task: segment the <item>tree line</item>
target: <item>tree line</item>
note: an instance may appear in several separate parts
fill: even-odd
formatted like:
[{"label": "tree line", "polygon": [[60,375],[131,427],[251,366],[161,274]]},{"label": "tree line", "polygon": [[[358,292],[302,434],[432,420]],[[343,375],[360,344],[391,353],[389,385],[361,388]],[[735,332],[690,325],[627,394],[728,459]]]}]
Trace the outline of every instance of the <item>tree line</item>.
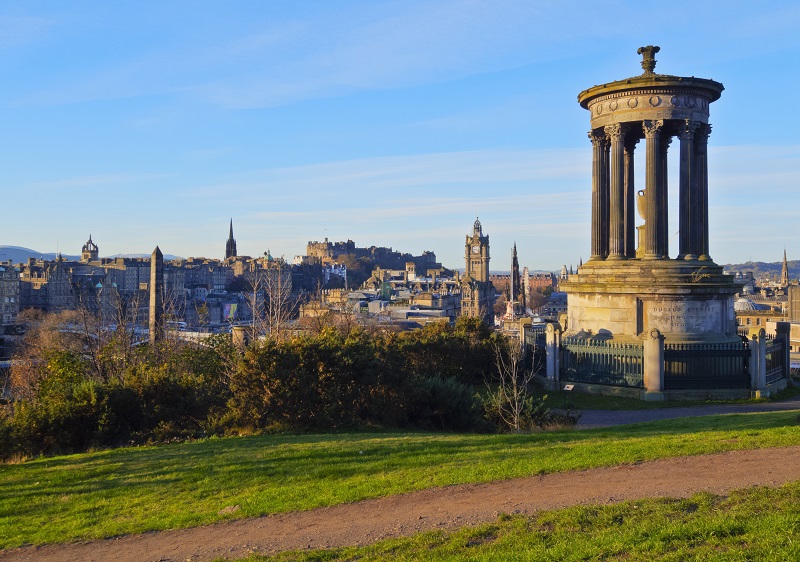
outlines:
[{"label": "tree line", "polygon": [[[526,393],[530,378],[530,364],[523,366],[507,343],[477,319],[461,318],[453,325],[439,322],[411,332],[368,331],[360,327],[323,325],[313,333],[263,339],[236,348],[228,335],[213,336],[199,344],[168,337],[155,344],[141,343],[121,325],[112,330],[90,330],[78,311],[35,317],[17,351],[10,375],[10,396],[0,410],[0,457],[7,459],[206,436],[270,432],[311,432],[372,429],[416,429],[450,431],[478,431],[519,430],[547,422],[547,412]],[[523,395],[514,395],[515,408],[522,416],[509,424],[501,394],[503,369],[515,384],[522,381]]]}]

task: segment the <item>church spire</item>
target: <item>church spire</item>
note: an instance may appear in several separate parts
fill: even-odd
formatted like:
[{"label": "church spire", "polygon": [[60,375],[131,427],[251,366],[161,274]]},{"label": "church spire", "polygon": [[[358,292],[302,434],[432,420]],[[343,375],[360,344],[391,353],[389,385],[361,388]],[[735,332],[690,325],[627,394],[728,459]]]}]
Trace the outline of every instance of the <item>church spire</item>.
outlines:
[{"label": "church spire", "polygon": [[784,248],[784,253],[782,266],[781,277],[781,286],[785,288],[789,285],[788,263],[786,254],[786,250]]},{"label": "church spire", "polygon": [[236,242],[233,234],[232,217],[230,223],[229,237],[226,244],[226,250],[225,257],[226,259],[237,256]]}]

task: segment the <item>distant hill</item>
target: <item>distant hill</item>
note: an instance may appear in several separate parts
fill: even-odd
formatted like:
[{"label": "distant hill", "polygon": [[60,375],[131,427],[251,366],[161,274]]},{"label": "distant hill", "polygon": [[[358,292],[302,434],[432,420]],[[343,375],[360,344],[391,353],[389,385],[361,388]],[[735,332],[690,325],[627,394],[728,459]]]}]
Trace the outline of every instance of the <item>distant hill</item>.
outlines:
[{"label": "distant hill", "polygon": [[[6,261],[11,260],[14,264],[27,262],[29,258],[51,260],[56,260],[57,253],[43,253],[28,248],[13,246],[0,246],[0,261]],[[117,254],[109,257],[113,259],[118,257],[135,258],[147,258],[151,254]],[[67,260],[80,260],[80,255],[72,255],[62,254],[62,257]],[[179,258],[170,254],[165,254],[163,258],[167,261]]]},{"label": "distant hill", "polygon": [[[28,248],[13,246],[0,246],[0,261],[5,261],[10,260],[14,263],[20,263],[27,262],[28,258],[51,260],[56,259],[57,253],[43,253]],[[80,255],[70,255],[62,254],[63,258],[69,260],[76,260],[80,259]]]},{"label": "distant hill", "polygon": [[[763,277],[779,280],[782,269],[782,262],[757,262],[749,261],[741,264],[725,264],[724,268],[726,272],[735,273],[743,273],[751,271],[756,279]],[[800,260],[792,260],[787,262],[790,280],[795,280],[800,278]]]}]

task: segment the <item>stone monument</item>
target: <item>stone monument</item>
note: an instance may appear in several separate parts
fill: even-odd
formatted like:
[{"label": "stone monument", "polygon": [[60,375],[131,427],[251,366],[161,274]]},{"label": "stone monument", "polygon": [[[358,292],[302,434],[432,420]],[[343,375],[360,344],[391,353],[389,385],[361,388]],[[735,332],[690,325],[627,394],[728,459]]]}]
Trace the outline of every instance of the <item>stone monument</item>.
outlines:
[{"label": "stone monument", "polygon": [[163,254],[157,245],[151,256],[150,264],[149,303],[149,340],[151,344],[161,339],[163,332],[163,300],[164,286],[163,263]]},{"label": "stone monument", "polygon": [[[720,98],[724,85],[709,79],[655,74],[657,45],[638,49],[643,58],[641,75],[596,86],[579,93],[578,103],[590,112],[591,126],[589,137],[593,148],[591,218],[591,258],[561,285],[568,295],[567,335],[576,334],[620,340],[640,339],[656,329],[670,342],[729,342],[737,340],[733,303],[739,287],[712,259],[709,252],[707,143],[711,128],[709,121],[709,105]],[[677,256],[671,259],[668,246],[670,229],[668,225],[669,183],[667,163],[672,138],[678,137],[679,175],[676,182],[679,223]],[[635,147],[644,138],[645,187],[637,193],[634,180]],[[638,213],[643,224],[635,224]]]}]

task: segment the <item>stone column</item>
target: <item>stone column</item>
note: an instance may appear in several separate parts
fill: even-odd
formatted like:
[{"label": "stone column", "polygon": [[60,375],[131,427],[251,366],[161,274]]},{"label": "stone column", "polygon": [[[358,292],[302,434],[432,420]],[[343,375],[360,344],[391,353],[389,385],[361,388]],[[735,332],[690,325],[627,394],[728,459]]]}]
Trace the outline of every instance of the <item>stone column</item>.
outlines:
[{"label": "stone column", "polygon": [[663,400],[664,370],[664,336],[656,329],[652,329],[646,336],[644,341],[643,366],[644,387],[646,392],[645,399],[650,400]]},{"label": "stone column", "polygon": [[592,178],[591,243],[591,254],[590,259],[604,259],[606,255],[603,252],[603,235],[602,206],[603,202],[602,195],[605,171],[604,168],[604,136],[594,131],[590,131],[588,135],[593,147]]},{"label": "stone column", "polygon": [[750,397],[759,397],[755,393],[759,391],[758,367],[759,361],[759,343],[757,334],[750,334],[749,345],[750,354],[749,361],[749,369],[751,377],[751,390],[753,393]]},{"label": "stone column", "polygon": [[679,207],[679,250],[678,259],[695,260],[700,256],[696,245],[697,231],[701,224],[701,220],[699,216],[699,205],[697,189],[697,175],[695,169],[695,159],[694,134],[699,124],[687,118],[679,133],[680,145]]},{"label": "stone column", "polygon": [[546,341],[546,377],[551,390],[558,388],[560,374],[559,372],[560,368],[558,359],[560,351],[560,330],[556,329],[554,325],[550,323],[546,327],[545,331]]},{"label": "stone column", "polygon": [[634,150],[639,138],[633,138],[630,133],[626,135],[625,144],[624,165],[625,169],[624,178],[624,222],[625,244],[625,256],[628,258],[636,258],[636,226],[635,222],[636,206],[636,193],[634,177]]},{"label": "stone column", "polygon": [[609,229],[610,207],[610,168],[609,164],[610,160],[610,140],[606,135],[603,140],[602,159],[602,168],[603,172],[600,195],[601,195],[601,237],[602,235],[601,249],[603,257],[607,257],[609,253]]},{"label": "stone column", "polygon": [[608,259],[613,260],[625,259],[625,201],[624,180],[625,176],[624,155],[624,131],[619,123],[603,128],[610,145],[610,158],[609,215],[609,236]]},{"label": "stone column", "polygon": [[763,328],[758,331],[758,358],[757,381],[757,390],[766,390],[766,340],[767,340],[765,331]]},{"label": "stone column", "polygon": [[662,129],[658,155],[659,165],[658,173],[659,195],[661,203],[660,211],[661,219],[661,228],[660,245],[662,258],[669,259],[669,238],[668,215],[668,149],[672,141],[671,136]]},{"label": "stone column", "polygon": [[698,198],[699,216],[697,250],[700,260],[711,260],[709,252],[708,202],[708,176],[707,147],[708,137],[711,131],[711,125],[706,124],[698,129],[695,135],[695,148]]},{"label": "stone column", "polygon": [[661,241],[663,214],[661,210],[662,199],[660,191],[660,175],[659,170],[661,162],[660,136],[663,125],[663,120],[646,120],[642,123],[646,141],[646,183],[645,194],[646,198],[645,243],[644,259],[661,259],[664,255]]}]

